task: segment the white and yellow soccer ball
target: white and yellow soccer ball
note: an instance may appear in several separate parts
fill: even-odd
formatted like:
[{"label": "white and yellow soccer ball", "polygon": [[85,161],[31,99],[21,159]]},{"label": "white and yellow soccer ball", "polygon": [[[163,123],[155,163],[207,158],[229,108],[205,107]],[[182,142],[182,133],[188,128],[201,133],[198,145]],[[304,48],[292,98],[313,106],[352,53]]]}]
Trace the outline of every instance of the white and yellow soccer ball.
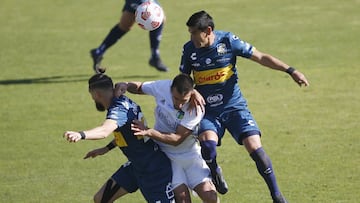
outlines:
[{"label": "white and yellow soccer ball", "polygon": [[135,13],[135,19],[138,25],[142,28],[146,30],[151,31],[157,29],[163,23],[164,19],[164,12],[161,6],[154,2],[150,0],[143,3],[138,6]]}]

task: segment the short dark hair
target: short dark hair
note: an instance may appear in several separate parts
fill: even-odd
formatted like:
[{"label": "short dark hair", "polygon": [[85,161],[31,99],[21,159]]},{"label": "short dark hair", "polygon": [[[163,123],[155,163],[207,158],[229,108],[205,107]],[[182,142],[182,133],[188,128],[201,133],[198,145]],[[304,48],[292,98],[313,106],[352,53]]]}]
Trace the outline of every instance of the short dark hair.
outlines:
[{"label": "short dark hair", "polygon": [[191,91],[192,91],[194,87],[194,83],[192,78],[189,75],[181,73],[182,74],[177,75],[173,80],[171,87],[171,89],[175,88],[179,94],[184,95],[185,95]]},{"label": "short dark hair", "polygon": [[104,74],[98,73],[100,74],[96,74],[91,77],[88,82],[89,86],[89,90],[100,89],[108,89],[113,88],[113,83],[112,79],[108,76]]},{"label": "short dark hair", "polygon": [[194,27],[199,30],[204,31],[208,28],[209,25],[214,31],[214,27],[215,27],[213,19],[206,11],[202,10],[193,14],[188,20],[186,24],[189,27]]}]

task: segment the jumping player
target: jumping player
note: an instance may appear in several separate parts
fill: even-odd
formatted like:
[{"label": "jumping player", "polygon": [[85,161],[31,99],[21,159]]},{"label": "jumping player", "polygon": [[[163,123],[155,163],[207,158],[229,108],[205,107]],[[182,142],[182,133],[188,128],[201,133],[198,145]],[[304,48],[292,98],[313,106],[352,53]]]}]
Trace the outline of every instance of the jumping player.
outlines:
[{"label": "jumping player", "polygon": [[126,96],[114,97],[113,92],[113,84],[111,78],[102,74],[97,74],[89,79],[89,90],[98,110],[103,111],[107,110],[106,120],[101,126],[85,131],[76,132],[72,131],[66,131],[63,136],[70,142],[76,142],[82,139],[91,140],[102,139],[114,132],[115,139],[106,146],[89,152],[85,157],[86,158],[104,154],[117,146],[129,160],[116,171],[94,196],[94,201],[103,203],[112,202],[126,194],[134,192],[139,188],[148,203],[174,203],[174,195],[171,188],[172,172],[170,161],[166,155],[162,152],[157,144],[150,138],[143,136],[135,136],[131,128],[131,124],[134,119],[144,121],[140,107]]},{"label": "jumping player", "polygon": [[204,203],[216,203],[218,200],[215,186],[211,183],[210,171],[202,157],[201,158],[200,147],[197,143],[197,138],[193,135],[196,128],[203,116],[203,114],[199,106],[194,107],[193,111],[189,111],[189,103],[192,93],[194,84],[192,78],[185,74],[180,74],[172,80],[163,80],[147,82],[140,82],[118,83],[118,89],[127,90],[132,93],[150,95],[154,97],[157,105],[155,109],[155,123],[154,128],[148,128],[140,122],[134,122],[132,129],[135,135],[147,136],[157,141],[161,148],[166,154],[170,158],[173,171],[173,176],[172,187],[174,188],[175,198],[177,203],[186,203],[191,202],[188,187],[196,191]]},{"label": "jumping player", "polygon": [[200,122],[199,137],[202,155],[206,161],[211,171],[213,181],[219,193],[224,194],[229,190],[223,177],[222,172],[216,161],[216,147],[221,145],[221,141],[226,128],[238,144],[244,145],[251,157],[255,162],[259,173],[264,179],[269,189],[274,202],[286,202],[277,184],[275,174],[270,159],[262,147],[260,138],[261,134],[257,124],[247,107],[247,103],[240,90],[238,83],[238,75],[236,67],[236,60],[237,56],[247,58],[262,65],[270,68],[288,73],[297,84],[308,86],[309,84],[304,75],[280,60],[268,54],[260,52],[251,45],[230,32],[220,31],[214,31],[214,23],[212,17],[203,10],[192,15],[187,22],[188,30],[191,36],[191,40],[184,45],[180,68],[181,73],[193,74],[196,88],[204,98],[206,102],[204,119]]},{"label": "jumping player", "polygon": [[[93,68],[96,73],[105,73],[105,68],[100,66],[103,56],[107,49],[113,45],[122,37],[129,31],[135,22],[135,12],[137,8],[140,4],[149,0],[125,0],[125,4],[122,10],[122,15],[120,19],[120,22],[113,27],[103,41],[98,47],[91,50],[90,54],[93,60]],[[149,65],[155,68],[159,71],[165,72],[169,70],[162,62],[159,49],[162,33],[164,23],[162,23],[160,27],[155,30],[149,32],[151,53],[151,57],[149,61]],[[156,2],[156,0],[151,0]]]}]

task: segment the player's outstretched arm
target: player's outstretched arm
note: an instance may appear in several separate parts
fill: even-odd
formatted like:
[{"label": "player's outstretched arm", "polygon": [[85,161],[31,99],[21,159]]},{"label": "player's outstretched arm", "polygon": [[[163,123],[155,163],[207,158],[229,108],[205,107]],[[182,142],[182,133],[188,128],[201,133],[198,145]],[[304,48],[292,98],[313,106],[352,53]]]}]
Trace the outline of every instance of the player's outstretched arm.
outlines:
[{"label": "player's outstretched arm", "polygon": [[310,85],[304,74],[303,74],[299,71],[294,69],[290,69],[289,71],[289,68],[286,72],[290,75],[297,84],[301,87],[303,85],[308,86]]},{"label": "player's outstretched arm", "polygon": [[154,129],[146,127],[142,122],[138,120],[134,120],[130,128],[134,131],[134,135],[138,136],[139,135],[143,136],[147,136],[157,141],[176,146],[180,144],[190,135],[191,135],[192,131],[180,125],[177,128],[176,133],[168,133],[160,132]]},{"label": "player's outstretched arm", "polygon": [[118,97],[126,93],[126,91],[127,91],[134,94],[144,94],[141,89],[142,83],[143,82],[118,82],[120,83],[116,83],[115,86],[114,93],[116,97]]},{"label": "player's outstretched arm", "polygon": [[306,85],[304,86],[309,86],[309,83],[305,76],[300,71],[296,70],[277,58],[265,53],[263,53],[255,49],[250,59],[253,61],[258,63],[266,67],[276,70],[287,72],[292,78],[299,86]]},{"label": "player's outstretched arm", "polygon": [[102,147],[102,148],[95,149],[90,151],[85,155],[84,159],[91,158],[89,157],[94,158],[99,155],[103,155],[109,151],[110,150],[106,147]]},{"label": "player's outstretched arm", "polygon": [[96,149],[95,149],[89,152],[85,155],[84,159],[91,158],[89,157],[94,158],[99,155],[103,155],[110,151],[111,150],[116,147],[115,140],[112,140],[109,144],[104,147]]},{"label": "player's outstretched arm", "polygon": [[116,122],[115,120],[107,119],[101,126],[94,128],[90,130],[76,132],[74,131],[66,131],[63,136],[66,139],[70,142],[78,142],[78,141],[83,139],[92,140],[104,139],[105,138],[113,132],[118,127]]}]

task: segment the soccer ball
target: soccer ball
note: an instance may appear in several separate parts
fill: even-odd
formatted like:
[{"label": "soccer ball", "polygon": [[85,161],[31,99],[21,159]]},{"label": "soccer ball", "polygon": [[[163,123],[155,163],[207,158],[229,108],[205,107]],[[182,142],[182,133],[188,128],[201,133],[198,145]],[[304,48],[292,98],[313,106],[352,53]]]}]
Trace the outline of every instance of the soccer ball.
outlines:
[{"label": "soccer ball", "polygon": [[148,1],[139,5],[136,10],[135,15],[135,19],[139,26],[144,29],[150,31],[157,29],[163,23],[164,19],[164,14],[163,10],[160,5],[152,1]]}]

